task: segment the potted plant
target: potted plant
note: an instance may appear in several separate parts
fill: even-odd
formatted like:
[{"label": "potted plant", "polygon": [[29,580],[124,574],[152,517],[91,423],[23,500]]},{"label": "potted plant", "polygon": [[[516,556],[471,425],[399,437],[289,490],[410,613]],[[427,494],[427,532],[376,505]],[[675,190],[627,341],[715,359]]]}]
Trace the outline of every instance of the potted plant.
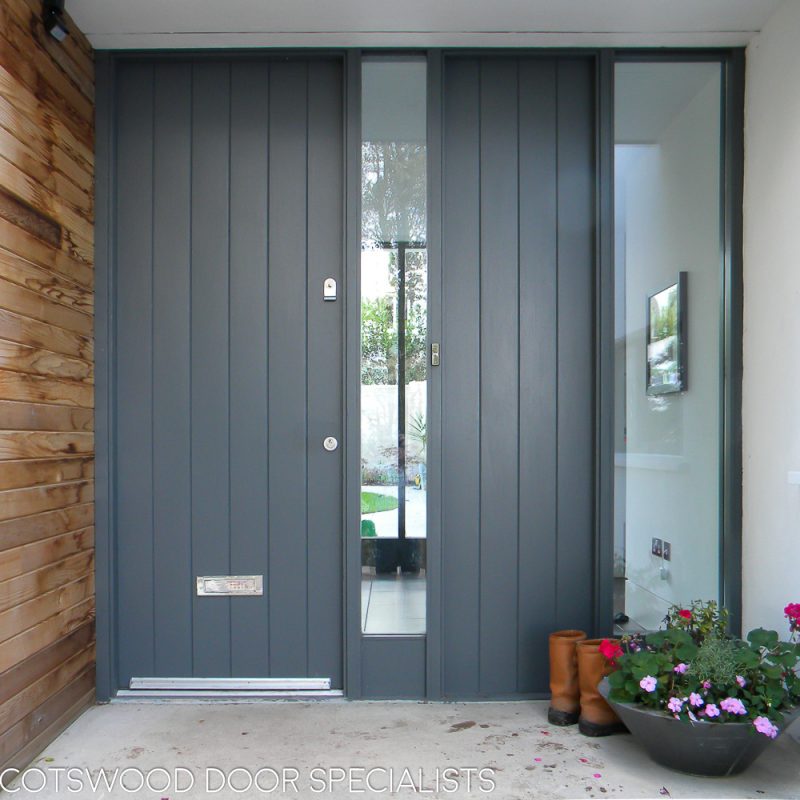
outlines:
[{"label": "potted plant", "polygon": [[800,658],[800,603],[787,604],[785,611],[790,630],[789,641],[781,641],[777,632],[760,628],[749,632],[746,641],[727,635],[728,614],[715,603],[697,601],[689,608],[671,607],[665,619],[665,629],[652,634],[624,637],[620,644],[606,640],[600,649],[615,669],[601,684],[600,690],[631,732],[655,762],[676,770],[697,775],[728,776],[743,771],[800,714],[800,678],[797,669]]}]

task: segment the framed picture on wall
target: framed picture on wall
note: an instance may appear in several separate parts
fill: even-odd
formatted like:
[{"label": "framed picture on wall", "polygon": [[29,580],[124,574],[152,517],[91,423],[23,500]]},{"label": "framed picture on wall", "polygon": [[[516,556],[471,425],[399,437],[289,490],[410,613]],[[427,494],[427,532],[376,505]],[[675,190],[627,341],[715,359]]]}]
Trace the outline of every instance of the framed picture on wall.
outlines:
[{"label": "framed picture on wall", "polygon": [[660,395],[687,391],[688,386],[687,379],[687,290],[688,276],[686,272],[680,272],[676,282],[649,296],[647,300],[646,333],[646,390],[648,395]]}]

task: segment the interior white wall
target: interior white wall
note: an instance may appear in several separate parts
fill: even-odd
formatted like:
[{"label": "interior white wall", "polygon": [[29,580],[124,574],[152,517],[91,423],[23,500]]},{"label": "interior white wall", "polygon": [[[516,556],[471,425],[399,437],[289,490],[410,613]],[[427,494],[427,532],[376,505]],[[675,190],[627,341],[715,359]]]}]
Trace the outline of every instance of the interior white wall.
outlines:
[{"label": "interior white wall", "polygon": [[[646,628],[657,628],[671,603],[685,604],[694,599],[718,599],[719,580],[719,446],[721,253],[719,239],[719,124],[720,70],[713,64],[688,65],[695,94],[652,144],[616,148],[618,212],[625,220],[624,232],[617,235],[618,258],[625,261],[625,419],[627,439],[624,456],[617,456],[617,478],[625,470],[625,504],[626,614]],[[680,271],[688,272],[688,392],[651,397],[645,391],[646,298],[676,281]],[[666,563],[650,554],[651,539],[655,536],[672,543],[672,560]],[[657,91],[660,79],[651,80],[651,91]]]},{"label": "interior white wall", "polygon": [[800,359],[796,348],[800,338],[800,66],[800,2],[787,2],[769,21],[747,50],[745,120],[744,259],[743,493],[743,595],[744,627],[766,626],[787,632],[782,610],[787,602],[800,602],[800,486],[788,484],[787,473],[800,469]]}]

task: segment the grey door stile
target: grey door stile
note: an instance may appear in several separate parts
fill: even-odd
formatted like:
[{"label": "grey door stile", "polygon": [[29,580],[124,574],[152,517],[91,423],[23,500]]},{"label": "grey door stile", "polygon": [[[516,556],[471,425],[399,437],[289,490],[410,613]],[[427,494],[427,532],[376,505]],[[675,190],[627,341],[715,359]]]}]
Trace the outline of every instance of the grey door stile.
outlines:
[{"label": "grey door stile", "polygon": [[[331,678],[331,688],[343,689],[342,452],[322,449],[324,436],[342,437],[342,302],[323,302],[323,279],[343,279],[343,63],[341,57],[161,58],[155,55],[121,60],[116,67],[114,126],[114,349],[115,486],[117,688],[127,688],[131,677],[264,678]],[[263,575],[262,596],[198,596],[194,587],[198,576]]]}]

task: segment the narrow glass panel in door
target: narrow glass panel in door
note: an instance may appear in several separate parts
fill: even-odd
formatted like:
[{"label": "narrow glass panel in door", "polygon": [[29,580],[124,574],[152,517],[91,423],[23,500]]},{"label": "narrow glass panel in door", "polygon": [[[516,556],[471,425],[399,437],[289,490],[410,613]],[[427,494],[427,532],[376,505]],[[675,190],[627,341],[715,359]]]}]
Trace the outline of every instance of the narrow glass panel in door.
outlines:
[{"label": "narrow glass panel in door", "polygon": [[426,64],[424,59],[384,57],[363,60],[362,73],[361,437],[361,485],[362,631],[366,634],[424,634],[426,609],[427,281],[426,218]]}]

